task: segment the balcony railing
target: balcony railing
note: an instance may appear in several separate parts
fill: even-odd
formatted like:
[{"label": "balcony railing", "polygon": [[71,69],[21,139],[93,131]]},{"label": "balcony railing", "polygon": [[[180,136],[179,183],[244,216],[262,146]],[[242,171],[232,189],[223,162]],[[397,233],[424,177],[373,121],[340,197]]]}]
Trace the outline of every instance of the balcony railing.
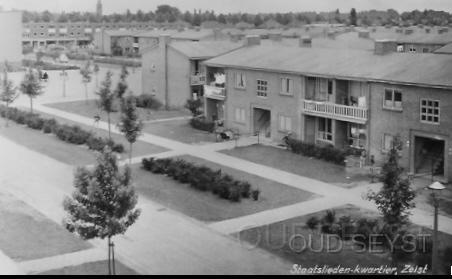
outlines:
[{"label": "balcony railing", "polygon": [[218,87],[206,85],[204,85],[204,96],[207,98],[220,100],[224,100],[226,96],[226,92],[225,88]]},{"label": "balcony railing", "polygon": [[349,106],[332,103],[327,102],[323,102],[308,100],[303,100],[303,112],[310,115],[328,117],[334,119],[346,121],[363,124],[367,122],[368,118],[368,109],[364,107]]},{"label": "balcony railing", "polygon": [[191,85],[204,85],[206,82],[206,75],[204,74],[195,74],[197,75],[193,75],[190,77],[190,81]]}]

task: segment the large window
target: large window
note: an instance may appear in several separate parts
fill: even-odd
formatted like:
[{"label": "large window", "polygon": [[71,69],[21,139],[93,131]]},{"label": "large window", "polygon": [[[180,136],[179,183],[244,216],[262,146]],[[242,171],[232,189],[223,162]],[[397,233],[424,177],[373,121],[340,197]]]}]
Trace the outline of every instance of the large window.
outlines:
[{"label": "large window", "polygon": [[267,97],[268,87],[268,82],[264,80],[259,80],[258,78],[257,83],[257,96],[263,97]]},{"label": "large window", "polygon": [[352,147],[361,149],[365,148],[366,144],[366,130],[364,125],[352,123],[349,123],[349,145]]},{"label": "large window", "polygon": [[288,95],[293,95],[293,80],[288,78],[281,78],[281,94]]},{"label": "large window", "polygon": [[279,118],[279,130],[282,131],[287,132],[292,131],[292,119],[293,118],[282,115],[280,115]]},{"label": "large window", "polygon": [[318,119],[317,140],[330,142],[331,144],[333,141],[333,136],[332,119],[324,118],[318,118]]},{"label": "large window", "polygon": [[246,123],[245,110],[246,109],[240,108],[235,108],[235,112],[234,116],[235,118],[234,117],[235,122],[244,123]]},{"label": "large window", "polygon": [[440,107],[439,102],[438,100],[422,99],[421,98],[420,109],[420,118],[421,122],[433,124],[439,124],[440,120]]},{"label": "large window", "polygon": [[385,89],[384,99],[383,106],[385,108],[398,110],[402,110],[402,93],[400,90],[394,89]]},{"label": "large window", "polygon": [[391,150],[393,146],[394,136],[389,134],[384,134],[383,139],[382,145],[382,149],[385,151],[389,151]]},{"label": "large window", "polygon": [[242,89],[246,88],[246,83],[245,74],[241,72],[236,72],[235,75],[235,87],[238,88]]}]

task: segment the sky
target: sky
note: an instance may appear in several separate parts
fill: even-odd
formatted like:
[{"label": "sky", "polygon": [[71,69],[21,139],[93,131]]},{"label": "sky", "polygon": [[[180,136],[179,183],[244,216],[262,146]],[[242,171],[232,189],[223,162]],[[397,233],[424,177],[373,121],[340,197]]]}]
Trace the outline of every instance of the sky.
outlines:
[{"label": "sky", "polygon": [[[394,9],[400,12],[409,11],[416,9],[422,10],[427,9],[441,10],[452,12],[452,0],[102,0],[103,6],[104,14],[109,14],[115,12],[122,13],[129,9],[133,12],[139,9],[143,11],[155,10],[158,5],[165,4],[178,7],[182,11],[197,9],[208,10],[213,10],[217,13],[239,12],[248,13],[315,11],[331,11],[339,8],[341,12],[349,12],[351,8],[355,7],[358,11],[373,9],[381,10]],[[48,10],[53,12],[70,11],[95,11],[97,0],[0,0],[0,5],[6,10],[14,9],[34,11],[39,11]]]}]

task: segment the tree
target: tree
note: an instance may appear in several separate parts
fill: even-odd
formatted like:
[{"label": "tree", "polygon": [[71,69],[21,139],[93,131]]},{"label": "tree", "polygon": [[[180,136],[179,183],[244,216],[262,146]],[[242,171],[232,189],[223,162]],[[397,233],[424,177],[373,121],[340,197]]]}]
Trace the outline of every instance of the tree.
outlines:
[{"label": "tree", "polygon": [[386,224],[392,226],[392,228],[399,228],[408,221],[409,210],[415,207],[413,200],[415,197],[415,191],[410,188],[410,181],[406,178],[402,178],[403,168],[399,166],[398,162],[399,156],[399,152],[402,148],[402,143],[397,136],[393,141],[391,150],[390,150],[387,162],[383,165],[382,170],[381,182],[383,182],[383,186],[380,191],[376,193],[372,191],[368,193],[367,200],[374,201],[381,213]]},{"label": "tree", "polygon": [[130,148],[129,149],[129,164],[131,164],[132,154],[132,146],[140,135],[143,127],[143,123],[139,118],[136,105],[136,99],[132,94],[124,99],[122,99],[121,106],[121,114],[120,121],[118,125],[121,132],[122,132],[129,143]]},{"label": "tree", "polygon": [[121,70],[119,82],[118,81],[117,87],[115,91],[117,98],[122,99],[123,95],[125,94],[128,87],[127,82],[126,80],[129,74],[129,73],[126,66],[124,65],[123,65]]},{"label": "tree", "polygon": [[351,25],[355,25],[356,27],[357,23],[357,16],[356,9],[354,8],[352,8],[350,12],[350,18],[349,16],[350,24]]},{"label": "tree", "polygon": [[259,27],[260,26],[264,23],[260,15],[259,14],[255,16],[254,19],[254,23],[255,27]]},{"label": "tree", "polygon": [[0,96],[0,100],[5,103],[6,107],[6,116],[5,114],[6,121],[5,126],[8,127],[9,107],[9,106],[19,95],[17,92],[17,88],[15,87],[14,86],[12,81],[8,79],[7,72],[5,69],[2,84],[2,91]]},{"label": "tree", "polygon": [[94,74],[96,79],[96,89],[98,86],[98,76],[100,69],[98,64],[94,64],[93,71]]},{"label": "tree", "polygon": [[111,88],[112,82],[111,78],[113,74],[109,71],[106,74],[105,80],[102,82],[100,90],[96,93],[99,97],[100,98],[99,102],[99,106],[101,110],[105,111],[107,113],[109,138],[111,141],[111,122],[110,115],[112,111],[113,113],[114,107],[114,100],[115,96],[114,92],[112,92]]},{"label": "tree", "polygon": [[108,239],[108,245],[109,249],[108,258],[108,266],[109,274],[115,274],[113,257],[113,271],[111,267],[110,255],[114,246],[111,240],[115,235],[124,234],[131,225],[136,221],[142,211],[135,208],[137,203],[137,195],[132,184],[131,170],[127,165],[122,173],[119,169],[115,155],[107,145],[97,159],[97,164],[92,171],[84,167],[77,169],[74,176],[74,184],[75,190],[71,197],[67,197],[63,202],[63,206],[68,215],[63,221],[66,228],[69,232],[74,232],[84,239],[91,239],[95,238]]},{"label": "tree", "polygon": [[88,102],[88,83],[91,82],[92,76],[92,72],[90,68],[90,63],[88,60],[84,67],[80,69],[80,73],[82,77],[82,83],[84,84],[85,90],[85,100],[87,104]]},{"label": "tree", "polygon": [[37,70],[30,68],[29,68],[24,77],[20,85],[20,90],[23,94],[27,95],[30,99],[30,112],[33,113],[33,99],[40,95],[44,93],[42,84],[41,83],[38,74]]},{"label": "tree", "polygon": [[201,114],[200,109],[202,106],[203,105],[201,99],[197,98],[199,99],[193,100],[195,99],[188,99],[185,104],[184,107],[191,111],[193,117],[195,117]]}]

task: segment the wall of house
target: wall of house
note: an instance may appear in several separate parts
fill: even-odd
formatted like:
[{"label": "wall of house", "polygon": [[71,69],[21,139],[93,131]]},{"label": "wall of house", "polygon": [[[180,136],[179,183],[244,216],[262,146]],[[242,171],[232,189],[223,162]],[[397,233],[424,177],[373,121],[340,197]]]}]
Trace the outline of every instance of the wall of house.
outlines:
[{"label": "wall of house", "polygon": [[168,83],[169,105],[170,108],[182,108],[188,99],[191,98],[190,77],[190,62],[188,58],[182,54],[169,47],[168,50]]},{"label": "wall of house", "polygon": [[22,12],[0,12],[0,34],[2,39],[2,43],[0,45],[0,60],[2,64],[6,60],[11,63],[17,63],[21,62],[22,58]]},{"label": "wall of house", "polygon": [[[226,86],[227,90],[226,105],[226,126],[237,129],[243,134],[250,134],[254,133],[254,129],[253,108],[267,109],[271,111],[271,138],[277,141],[281,140],[288,132],[279,130],[279,116],[282,115],[291,118],[292,131],[295,136],[299,137],[301,132],[301,104],[300,100],[304,90],[304,84],[300,76],[256,71],[250,70],[242,70],[226,69]],[[281,88],[281,80],[284,76],[293,80],[293,95],[289,96],[280,94]],[[266,80],[268,83],[268,94],[267,98],[259,97],[256,92],[258,79]],[[241,72],[245,73],[246,81],[246,89],[241,89],[235,88],[235,72]],[[240,108],[245,109],[245,123],[240,123],[235,120],[235,108]]]},{"label": "wall of house", "polygon": [[140,53],[144,53],[141,51],[145,50],[150,47],[158,45],[159,41],[158,38],[154,37],[139,37],[138,41],[140,52]]},{"label": "wall of house", "polygon": [[155,95],[156,98],[164,104],[165,103],[164,86],[164,66],[159,47],[156,47],[142,54],[142,89],[144,94],[150,94]]},{"label": "wall of house", "polygon": [[[377,83],[372,83],[370,89],[371,103],[370,112],[369,135],[370,155],[374,155],[377,162],[383,162],[386,158],[386,154],[383,150],[383,140],[384,134],[395,135],[399,135],[403,144],[400,162],[405,169],[410,171],[410,165],[414,165],[414,136],[418,134],[445,139],[445,145],[446,159],[445,164],[449,174],[449,179],[452,179],[452,109],[452,98],[451,91],[442,89],[427,88],[410,86],[396,85]],[[421,123],[420,118],[420,106],[421,98],[426,98],[440,101],[440,125]],[[402,111],[394,111],[383,108],[384,88],[392,88],[402,90]]]}]

